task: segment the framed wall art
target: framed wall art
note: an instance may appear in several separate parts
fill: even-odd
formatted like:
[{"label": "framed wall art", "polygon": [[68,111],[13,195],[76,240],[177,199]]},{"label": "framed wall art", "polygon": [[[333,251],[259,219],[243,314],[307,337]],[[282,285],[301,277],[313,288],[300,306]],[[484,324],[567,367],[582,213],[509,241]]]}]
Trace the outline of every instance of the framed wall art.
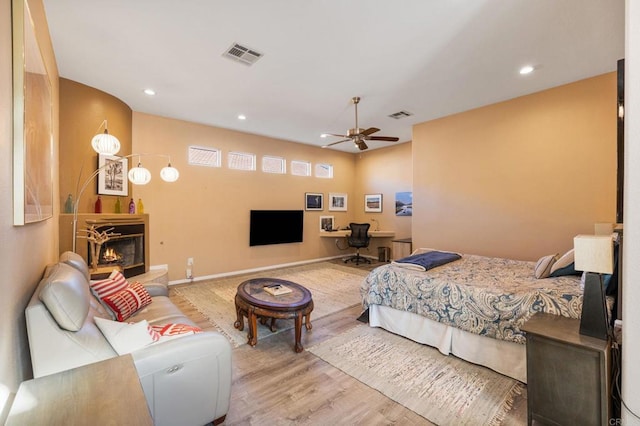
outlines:
[{"label": "framed wall art", "polygon": [[36,33],[27,0],[12,0],[13,68],[13,173],[14,225],[23,225],[48,219],[53,216],[53,177],[52,173],[53,143],[53,116],[52,93],[50,78],[36,37]]},{"label": "framed wall art", "polygon": [[320,231],[329,231],[333,230],[334,226],[334,216],[320,216]]},{"label": "framed wall art", "polygon": [[364,205],[365,212],[375,212],[379,213],[382,212],[382,194],[366,194],[365,197],[365,207]]},{"label": "framed wall art", "polygon": [[100,170],[98,176],[98,188],[97,193],[101,195],[105,195],[128,196],[128,180],[127,176],[128,170],[128,159],[120,157],[102,154],[98,154],[98,170]]},{"label": "framed wall art", "polygon": [[323,193],[305,193],[305,210],[318,211],[323,211]]},{"label": "framed wall art", "polygon": [[397,192],[396,197],[395,204],[396,216],[412,216],[412,192]]},{"label": "framed wall art", "polygon": [[347,211],[347,194],[341,193],[329,193],[329,205],[328,210],[333,211]]}]

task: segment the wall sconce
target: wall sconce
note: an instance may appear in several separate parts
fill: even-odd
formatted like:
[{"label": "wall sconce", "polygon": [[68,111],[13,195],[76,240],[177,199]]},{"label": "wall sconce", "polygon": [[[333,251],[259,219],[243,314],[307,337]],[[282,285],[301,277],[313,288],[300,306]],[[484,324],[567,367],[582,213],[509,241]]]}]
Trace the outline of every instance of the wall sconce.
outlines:
[{"label": "wall sconce", "polygon": [[612,274],[614,269],[613,239],[611,235],[579,235],[574,238],[574,265],[576,270],[586,272],[580,328],[580,334],[586,335],[607,341],[609,334],[609,320],[604,287],[601,274]]}]

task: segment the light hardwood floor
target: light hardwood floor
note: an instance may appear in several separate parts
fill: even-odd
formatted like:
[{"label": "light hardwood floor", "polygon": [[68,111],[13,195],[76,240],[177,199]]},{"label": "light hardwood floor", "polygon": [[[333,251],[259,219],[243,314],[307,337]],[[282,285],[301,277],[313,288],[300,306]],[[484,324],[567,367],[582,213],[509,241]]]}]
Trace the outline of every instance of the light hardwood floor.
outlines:
[{"label": "light hardwood floor", "polygon": [[[293,351],[293,329],[278,334],[260,339],[256,346],[243,345],[233,350],[233,378],[231,404],[224,425],[283,425],[296,424],[319,425],[431,425],[429,421],[334,367],[307,351],[298,354]],[[362,311],[358,305],[319,319],[312,318],[313,329],[307,332],[303,327],[302,344],[306,348],[324,341],[359,324],[356,319]],[[169,296],[178,307],[203,329],[214,330],[213,326],[183,298],[172,292]],[[503,425],[526,425],[526,398],[518,397]],[[371,268],[378,265],[374,264],[358,268]]]}]

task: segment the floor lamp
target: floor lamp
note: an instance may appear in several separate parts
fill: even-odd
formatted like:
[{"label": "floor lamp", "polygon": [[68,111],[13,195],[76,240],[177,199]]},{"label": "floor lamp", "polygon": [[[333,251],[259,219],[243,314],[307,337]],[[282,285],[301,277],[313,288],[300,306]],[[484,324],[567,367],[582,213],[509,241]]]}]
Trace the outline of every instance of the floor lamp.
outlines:
[{"label": "floor lamp", "polygon": [[589,336],[604,340],[609,338],[609,322],[604,285],[601,274],[612,274],[614,266],[613,239],[611,235],[578,235],[574,239],[575,270],[585,271],[585,281],[582,310],[580,325],[580,334]]},{"label": "floor lamp", "polygon": [[[160,175],[163,180],[167,182],[174,182],[179,178],[179,174],[178,170],[171,166],[170,156],[164,154],[142,153],[140,154],[131,154],[119,157],[121,159],[125,159],[134,157],[138,157],[138,162],[137,166],[130,169],[128,173],[128,178],[131,183],[138,185],[143,185],[148,183],[151,179],[151,174],[148,169],[144,168],[141,163],[141,157],[148,156],[158,156],[168,158],[168,165],[161,170]],[[119,141],[113,136],[108,133],[106,120],[100,125],[105,127],[105,132],[95,136],[92,140],[92,148],[99,154],[115,155],[118,151],[120,147]],[[95,177],[102,171],[112,166],[112,163],[108,162],[102,166],[95,170],[86,180],[76,193],[76,199],[73,207],[72,240],[72,251],[76,253],[77,228],[79,203],[82,194]]]}]

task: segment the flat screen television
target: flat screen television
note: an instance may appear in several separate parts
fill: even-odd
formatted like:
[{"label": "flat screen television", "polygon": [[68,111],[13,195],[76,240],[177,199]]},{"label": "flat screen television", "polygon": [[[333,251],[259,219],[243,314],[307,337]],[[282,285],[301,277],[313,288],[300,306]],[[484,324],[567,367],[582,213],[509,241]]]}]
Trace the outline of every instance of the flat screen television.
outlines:
[{"label": "flat screen television", "polygon": [[250,210],[250,246],[270,245],[275,244],[297,243],[303,241],[303,220],[304,216],[302,210]]}]

